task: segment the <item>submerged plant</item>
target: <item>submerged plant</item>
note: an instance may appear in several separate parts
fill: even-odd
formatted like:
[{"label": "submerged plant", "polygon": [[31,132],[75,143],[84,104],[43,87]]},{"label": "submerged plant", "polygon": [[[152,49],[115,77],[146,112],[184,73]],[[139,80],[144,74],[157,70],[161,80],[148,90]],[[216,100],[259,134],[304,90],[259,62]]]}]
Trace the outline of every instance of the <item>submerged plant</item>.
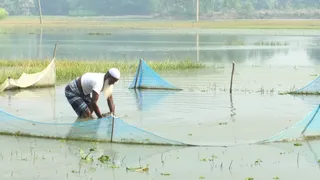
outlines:
[{"label": "submerged plant", "polygon": [[172,174],[170,173],[161,173],[161,175],[166,176],[170,176]]},{"label": "submerged plant", "polygon": [[104,163],[108,163],[110,159],[109,156],[105,155],[101,155],[98,159],[98,161],[101,161],[99,162],[106,164]]},{"label": "submerged plant", "polygon": [[261,163],[263,161],[261,159],[257,159],[255,162],[255,165],[257,165]]},{"label": "submerged plant", "polygon": [[94,151],[96,150],[94,148],[90,148],[92,149],[89,149],[89,153],[85,155],[83,150],[81,149],[79,149],[79,151],[81,158],[82,161],[88,163],[92,163],[94,161],[93,156],[89,157],[90,154]]},{"label": "submerged plant", "polygon": [[127,166],[126,170],[128,171],[141,172],[148,172],[149,170],[149,164],[147,164],[146,167],[142,167],[132,168],[128,168]]},{"label": "submerged plant", "polygon": [[302,144],[300,143],[294,143],[294,146],[302,146]]}]

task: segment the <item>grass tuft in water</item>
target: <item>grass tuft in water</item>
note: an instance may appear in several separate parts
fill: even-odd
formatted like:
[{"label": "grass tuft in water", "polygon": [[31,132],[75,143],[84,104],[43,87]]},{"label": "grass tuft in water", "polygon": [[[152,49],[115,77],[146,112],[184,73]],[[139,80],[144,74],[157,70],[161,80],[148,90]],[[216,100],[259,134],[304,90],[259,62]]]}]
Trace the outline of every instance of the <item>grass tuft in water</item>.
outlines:
[{"label": "grass tuft in water", "polygon": [[[116,67],[125,75],[129,73],[134,73],[136,70],[138,65],[138,61],[135,62],[131,61],[120,61],[98,60],[56,60],[56,73],[58,81],[70,80],[79,76],[86,72],[106,72],[109,68]],[[50,60],[0,60],[0,82],[2,82],[9,77],[16,79],[20,77],[23,72],[28,73],[34,73],[42,71],[50,62]],[[206,66],[204,64],[189,60],[182,61],[147,61],[148,65],[152,68],[157,72],[159,71],[182,70],[198,68],[205,68]]]},{"label": "grass tuft in water", "polygon": [[287,92],[282,92],[278,94],[281,95],[288,95],[286,94],[295,95],[320,95],[320,92],[299,92],[293,91],[289,91]]},{"label": "grass tuft in water", "polygon": [[106,36],[111,35],[111,33],[107,33],[97,32],[91,32],[87,33],[87,35],[91,35],[102,36]]},{"label": "grass tuft in water", "polygon": [[259,42],[255,42],[254,45],[265,46],[288,46],[290,43],[286,41],[285,42],[275,41],[257,41]]}]

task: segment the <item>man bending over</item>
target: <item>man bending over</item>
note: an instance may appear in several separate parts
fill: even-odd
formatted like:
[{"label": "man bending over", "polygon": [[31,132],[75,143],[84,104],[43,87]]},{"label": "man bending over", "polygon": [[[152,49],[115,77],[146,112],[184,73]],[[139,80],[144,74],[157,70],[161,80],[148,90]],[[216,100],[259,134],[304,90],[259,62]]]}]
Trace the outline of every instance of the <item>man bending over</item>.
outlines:
[{"label": "man bending over", "polygon": [[88,72],[77,78],[71,81],[65,88],[65,96],[72,107],[74,111],[75,111],[79,118],[91,118],[94,111],[98,118],[106,117],[107,114],[102,114],[98,105],[97,102],[99,98],[100,92],[102,92],[107,100],[110,112],[110,113],[114,114],[115,108],[113,101],[112,93],[114,84],[116,82],[120,79],[120,71],[116,68],[111,68],[105,73],[96,73]]}]

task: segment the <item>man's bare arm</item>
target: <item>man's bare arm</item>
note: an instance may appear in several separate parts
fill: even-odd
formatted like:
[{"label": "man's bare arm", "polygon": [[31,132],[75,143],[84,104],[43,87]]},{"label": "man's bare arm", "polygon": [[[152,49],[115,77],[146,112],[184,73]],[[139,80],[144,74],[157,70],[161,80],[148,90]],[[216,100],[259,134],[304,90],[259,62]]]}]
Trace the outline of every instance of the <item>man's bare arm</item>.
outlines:
[{"label": "man's bare arm", "polygon": [[115,108],[113,100],[113,96],[111,94],[107,99],[108,104],[110,112],[113,114],[115,113]]},{"label": "man's bare arm", "polygon": [[92,99],[90,105],[98,117],[98,118],[102,118],[102,115],[99,108],[97,104],[97,102],[99,98],[99,94],[94,91],[92,91]]}]

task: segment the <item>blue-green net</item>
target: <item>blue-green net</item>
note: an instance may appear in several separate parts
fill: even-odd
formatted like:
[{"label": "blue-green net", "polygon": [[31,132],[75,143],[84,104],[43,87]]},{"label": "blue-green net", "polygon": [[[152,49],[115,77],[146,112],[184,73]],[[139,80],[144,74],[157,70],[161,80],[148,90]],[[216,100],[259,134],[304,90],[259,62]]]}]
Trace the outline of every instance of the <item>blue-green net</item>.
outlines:
[{"label": "blue-green net", "polygon": [[[5,112],[0,109],[0,132],[1,134],[30,136],[37,137],[59,139],[84,140],[91,141],[98,141],[111,142],[112,137],[112,142],[138,144],[168,145],[186,145],[184,143],[172,140],[167,139],[157,135],[138,128],[133,126],[126,123],[120,118],[111,116],[97,120],[77,121],[73,123],[48,123],[33,121],[21,118]],[[112,122],[114,122],[114,126],[112,126]]]},{"label": "blue-green net", "polygon": [[157,73],[142,59],[141,59],[138,67],[133,80],[129,87],[129,89],[158,89],[177,90],[181,90],[181,89],[173,85],[167,81],[163,78]]},{"label": "blue-green net", "polygon": [[319,77],[312,81],[304,87],[301,88],[293,92],[293,93],[302,94],[316,94],[320,93],[320,75]]},{"label": "blue-green net", "polygon": [[267,143],[275,142],[288,141],[294,141],[298,140],[315,139],[319,137],[320,137],[320,105],[318,105],[314,110],[309,113],[306,117],[287,129],[274,136],[260,142]]}]

